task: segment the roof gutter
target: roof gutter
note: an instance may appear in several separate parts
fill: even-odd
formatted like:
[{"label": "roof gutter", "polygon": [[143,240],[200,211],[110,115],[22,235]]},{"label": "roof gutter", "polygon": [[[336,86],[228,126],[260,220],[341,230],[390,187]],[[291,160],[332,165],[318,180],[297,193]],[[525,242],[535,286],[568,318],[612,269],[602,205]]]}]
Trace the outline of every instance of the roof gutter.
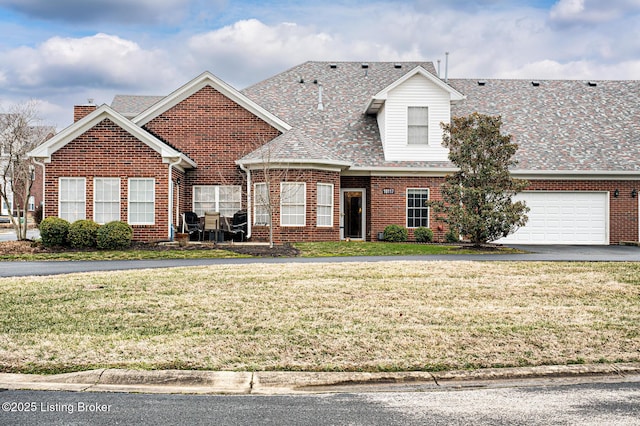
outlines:
[{"label": "roof gutter", "polygon": [[[173,216],[174,200],[175,196],[174,192],[175,190],[173,182],[172,172],[174,167],[182,162],[182,157],[178,157],[174,162],[169,163],[168,180],[169,189],[168,216],[168,237],[170,241],[173,241],[173,234],[174,226],[173,221],[174,217]],[[177,230],[177,223],[175,228]],[[177,215],[176,218],[177,221]]]},{"label": "roof gutter", "polygon": [[245,167],[243,163],[237,163],[241,170],[245,172],[247,176],[247,233],[245,237],[247,240],[251,237],[252,229],[252,218],[251,214],[252,210],[251,205],[251,195],[252,197],[251,188],[251,170]]}]

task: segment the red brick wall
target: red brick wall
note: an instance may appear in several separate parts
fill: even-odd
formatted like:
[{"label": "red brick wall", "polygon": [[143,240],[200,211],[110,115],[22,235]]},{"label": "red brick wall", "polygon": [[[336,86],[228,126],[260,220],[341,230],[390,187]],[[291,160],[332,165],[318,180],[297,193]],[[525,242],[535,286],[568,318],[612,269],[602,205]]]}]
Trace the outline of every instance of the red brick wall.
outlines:
[{"label": "red brick wall", "polygon": [[[406,207],[406,188],[430,188],[429,195],[430,200],[441,200],[440,186],[444,178],[428,177],[382,177],[372,176],[371,181],[371,190],[369,196],[372,213],[370,227],[370,239],[376,241],[378,232],[383,232],[385,227],[392,224],[407,226]],[[446,229],[444,224],[436,221],[434,213],[430,210],[429,227],[434,231],[434,240],[438,241],[443,240]],[[409,240],[414,241],[413,229],[409,228]],[[386,189],[392,190],[392,194],[382,192]]]},{"label": "red brick wall", "polygon": [[160,155],[107,119],[97,125],[53,154],[51,163],[46,165],[46,184],[45,216],[58,216],[58,183],[60,177],[86,177],[86,219],[93,219],[93,177],[119,177],[121,181],[121,220],[127,221],[128,211],[128,177],[142,177],[155,178],[155,206],[156,220],[154,225],[144,226],[134,226],[134,239],[149,241],[167,239],[168,229],[168,166],[163,163]]},{"label": "red brick wall", "polygon": [[[638,197],[632,199],[631,194],[633,189],[640,190],[640,181],[617,181],[613,180],[603,181],[555,180],[530,180],[530,185],[526,190],[553,191],[610,191],[609,225],[610,229],[610,244],[617,244],[621,241],[638,241]],[[372,240],[377,240],[377,232],[382,232],[387,225],[394,224],[406,226],[406,188],[430,188],[430,200],[441,200],[440,186],[443,182],[443,178],[407,177],[370,177],[371,183],[367,196],[369,205],[368,210],[370,219],[367,225],[367,232]],[[442,223],[436,221],[433,213],[430,213],[430,226],[433,231],[435,240],[442,240],[447,227]],[[343,177],[342,181],[343,187],[367,187],[363,177],[360,181]],[[383,189],[393,189],[394,194],[383,194]],[[409,240],[413,239],[413,232],[409,228]],[[617,198],[613,195],[615,189],[620,190]]]},{"label": "red brick wall", "polygon": [[280,134],[278,130],[235,103],[208,85],[175,106],[146,124],[144,128],[187,155],[197,163],[197,169],[188,171],[183,184],[182,211],[192,211],[192,185],[243,185],[243,203],[246,199],[244,177],[234,162]]},{"label": "red brick wall", "polygon": [[[339,241],[340,237],[339,226],[339,207],[340,177],[338,172],[310,170],[276,170],[271,172],[271,199],[275,207],[272,220],[274,228],[274,239],[275,243],[314,241]],[[280,226],[280,180],[274,177],[282,178],[285,182],[306,182],[306,226]],[[334,184],[333,200],[334,204],[333,227],[317,227],[317,183]],[[267,226],[252,226],[252,241],[269,241],[269,230]],[[252,184],[266,181],[262,172],[252,172]],[[254,219],[252,210],[252,221]]]},{"label": "red brick wall", "polygon": [[97,109],[97,105],[77,105],[75,106],[74,107],[74,122],[76,122],[93,112]]}]

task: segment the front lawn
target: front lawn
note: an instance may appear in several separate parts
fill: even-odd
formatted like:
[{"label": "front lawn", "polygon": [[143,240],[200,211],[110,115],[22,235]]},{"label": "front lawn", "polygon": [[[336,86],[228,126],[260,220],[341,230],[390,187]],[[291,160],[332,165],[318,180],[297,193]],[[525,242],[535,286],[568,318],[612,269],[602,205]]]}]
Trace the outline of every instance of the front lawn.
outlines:
[{"label": "front lawn", "polygon": [[96,368],[247,370],[378,371],[433,370],[551,364],[640,361],[640,263],[413,262],[390,262],[366,263],[311,263],[231,265],[0,279],[0,372],[53,373]]}]

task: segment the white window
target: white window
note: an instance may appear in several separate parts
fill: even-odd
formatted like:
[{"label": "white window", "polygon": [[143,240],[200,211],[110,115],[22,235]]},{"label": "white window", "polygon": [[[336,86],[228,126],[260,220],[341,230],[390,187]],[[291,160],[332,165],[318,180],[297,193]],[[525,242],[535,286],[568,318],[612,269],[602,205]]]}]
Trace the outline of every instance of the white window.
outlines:
[{"label": "white window", "polygon": [[269,225],[269,212],[270,210],[269,205],[270,203],[268,191],[268,187],[267,183],[254,183],[254,225]]},{"label": "white window", "polygon": [[305,226],[306,222],[306,184],[303,182],[281,182],[281,195],[280,218],[281,226]]},{"label": "white window", "polygon": [[132,225],[153,225],[155,222],[155,179],[151,178],[130,178],[128,182],[129,183],[128,198],[128,223]]},{"label": "white window", "polygon": [[86,218],[86,183],[85,178],[59,178],[59,217],[72,223],[74,221]]},{"label": "white window", "polygon": [[333,184],[317,183],[317,227],[329,227],[333,226],[333,196],[334,188]]},{"label": "white window", "polygon": [[237,185],[229,185],[225,186],[215,185],[207,186],[193,186],[193,211],[199,216],[204,216],[204,212],[219,212],[224,217],[232,217],[242,207],[241,196],[241,186]]},{"label": "white window", "polygon": [[28,211],[32,211],[31,212],[35,211],[35,197],[33,196],[29,196],[28,203]]},{"label": "white window", "polygon": [[429,209],[426,204],[429,198],[429,189],[425,188],[407,188],[407,228],[428,227],[429,225]]},{"label": "white window", "polygon": [[113,221],[120,221],[120,178],[94,178],[94,221],[100,224],[104,224]]},{"label": "white window", "polygon": [[407,144],[428,144],[429,118],[428,107],[408,107],[407,124],[408,124],[407,133]]}]

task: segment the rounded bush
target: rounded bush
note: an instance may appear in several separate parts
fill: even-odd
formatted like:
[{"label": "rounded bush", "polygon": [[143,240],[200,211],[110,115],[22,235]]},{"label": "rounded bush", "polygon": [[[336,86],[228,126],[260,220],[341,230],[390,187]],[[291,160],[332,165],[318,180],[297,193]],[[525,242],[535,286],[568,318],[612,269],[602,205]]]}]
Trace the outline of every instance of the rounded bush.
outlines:
[{"label": "rounded bush", "polygon": [[448,243],[459,243],[460,241],[459,235],[457,231],[453,229],[449,229],[445,235],[445,241]]},{"label": "rounded bush", "polygon": [[97,241],[97,232],[100,227],[100,225],[91,220],[77,220],[70,225],[67,239],[71,247],[78,248],[85,248],[96,247]]},{"label": "rounded bush", "polygon": [[40,223],[39,228],[43,245],[47,247],[60,246],[65,246],[67,243],[67,238],[70,225],[68,221],[57,217],[47,217]]},{"label": "rounded bush", "polygon": [[126,223],[119,221],[113,221],[101,226],[97,232],[97,247],[100,249],[124,249],[131,246],[133,231],[132,227]]},{"label": "rounded bush", "polygon": [[407,229],[401,226],[397,225],[388,225],[384,230],[384,241],[395,242],[403,242],[407,241],[408,237],[408,233]]},{"label": "rounded bush", "polygon": [[434,237],[433,231],[429,228],[423,227],[419,227],[414,230],[414,235],[417,242],[432,242],[433,240],[433,235]]}]

